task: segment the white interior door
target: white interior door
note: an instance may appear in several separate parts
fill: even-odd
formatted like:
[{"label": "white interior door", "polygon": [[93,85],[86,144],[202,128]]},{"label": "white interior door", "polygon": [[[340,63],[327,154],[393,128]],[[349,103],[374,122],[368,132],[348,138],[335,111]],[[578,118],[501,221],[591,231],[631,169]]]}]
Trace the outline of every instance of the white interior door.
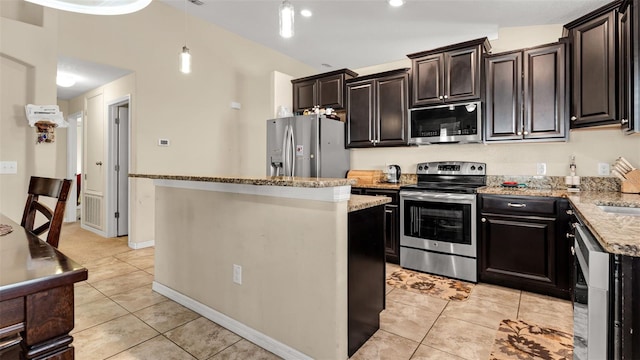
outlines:
[{"label": "white interior door", "polygon": [[115,211],[116,215],[116,220],[117,236],[123,236],[128,235],[128,209],[129,197],[128,178],[129,138],[129,104],[127,103],[122,105],[118,105],[116,110],[117,116],[115,123],[116,142],[117,146],[115,159],[116,161],[114,168],[116,172],[116,207]]}]

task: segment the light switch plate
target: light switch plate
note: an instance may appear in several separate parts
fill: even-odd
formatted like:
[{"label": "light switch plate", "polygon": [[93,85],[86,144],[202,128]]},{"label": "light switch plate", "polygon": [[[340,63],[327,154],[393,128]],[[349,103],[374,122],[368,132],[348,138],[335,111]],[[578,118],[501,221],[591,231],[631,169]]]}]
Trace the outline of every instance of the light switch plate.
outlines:
[{"label": "light switch plate", "polygon": [[537,163],[537,175],[545,175],[546,173],[546,163]]},{"label": "light switch plate", "polygon": [[17,174],[17,161],[0,161],[0,174]]}]

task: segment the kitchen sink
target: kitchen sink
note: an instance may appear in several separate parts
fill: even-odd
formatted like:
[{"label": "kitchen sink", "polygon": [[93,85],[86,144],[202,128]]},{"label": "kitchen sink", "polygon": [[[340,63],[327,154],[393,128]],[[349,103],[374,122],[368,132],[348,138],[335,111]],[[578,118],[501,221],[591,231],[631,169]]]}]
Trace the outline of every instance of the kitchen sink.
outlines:
[{"label": "kitchen sink", "polygon": [[597,207],[599,208],[605,212],[615,214],[629,216],[640,216],[640,208],[636,207],[613,206],[609,206],[601,205]]}]

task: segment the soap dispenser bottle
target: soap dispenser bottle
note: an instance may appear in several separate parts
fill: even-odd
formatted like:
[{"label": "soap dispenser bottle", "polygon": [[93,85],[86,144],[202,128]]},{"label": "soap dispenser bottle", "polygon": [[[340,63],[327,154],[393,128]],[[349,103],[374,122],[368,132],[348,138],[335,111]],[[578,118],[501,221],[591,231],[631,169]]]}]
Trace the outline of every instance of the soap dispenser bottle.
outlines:
[{"label": "soap dispenser bottle", "polygon": [[565,177],[565,183],[567,186],[567,190],[572,192],[576,192],[580,190],[579,188],[580,182],[580,177],[576,175],[576,171],[575,156],[571,155],[571,161],[569,167],[570,171],[570,175]]}]

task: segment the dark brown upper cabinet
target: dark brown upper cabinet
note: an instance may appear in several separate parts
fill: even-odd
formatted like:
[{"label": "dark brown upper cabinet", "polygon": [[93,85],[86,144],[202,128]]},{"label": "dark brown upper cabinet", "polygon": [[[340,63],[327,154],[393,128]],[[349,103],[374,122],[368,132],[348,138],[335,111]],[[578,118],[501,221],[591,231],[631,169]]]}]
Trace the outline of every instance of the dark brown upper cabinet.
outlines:
[{"label": "dark brown upper cabinet", "polygon": [[611,124],[617,123],[617,104],[618,84],[616,76],[617,70],[617,59],[616,55],[618,11],[621,1],[615,1],[596,10],[570,23],[565,26],[565,34],[571,39],[572,49],[571,72],[572,76],[571,117],[571,127],[575,128]]},{"label": "dark brown upper cabinet", "polygon": [[492,55],[485,57],[486,95],[485,141],[541,141],[566,140],[568,124],[567,104],[568,100],[565,43],[559,42],[527,49]]},{"label": "dark brown upper cabinet", "polygon": [[293,90],[293,112],[300,112],[312,108],[317,105],[323,108],[327,108],[342,109],[346,107],[345,102],[345,91],[346,85],[345,81],[357,76],[358,74],[348,69],[343,69],[335,71],[303,78],[292,80]]},{"label": "dark brown upper cabinet", "polygon": [[619,116],[622,129],[626,134],[631,134],[640,132],[640,108],[637,104],[637,98],[640,92],[640,0],[625,0],[620,9],[619,34],[619,86],[620,90],[619,99]]},{"label": "dark brown upper cabinet", "polygon": [[412,87],[411,108],[416,107],[480,99],[481,95],[482,55],[490,50],[490,44],[486,37],[474,40],[427,51],[406,55],[412,60]]},{"label": "dark brown upper cabinet", "polygon": [[400,69],[353,79],[347,81],[347,147],[401,146],[407,144],[408,138],[407,126],[408,122],[408,84],[409,80],[408,69]]}]

